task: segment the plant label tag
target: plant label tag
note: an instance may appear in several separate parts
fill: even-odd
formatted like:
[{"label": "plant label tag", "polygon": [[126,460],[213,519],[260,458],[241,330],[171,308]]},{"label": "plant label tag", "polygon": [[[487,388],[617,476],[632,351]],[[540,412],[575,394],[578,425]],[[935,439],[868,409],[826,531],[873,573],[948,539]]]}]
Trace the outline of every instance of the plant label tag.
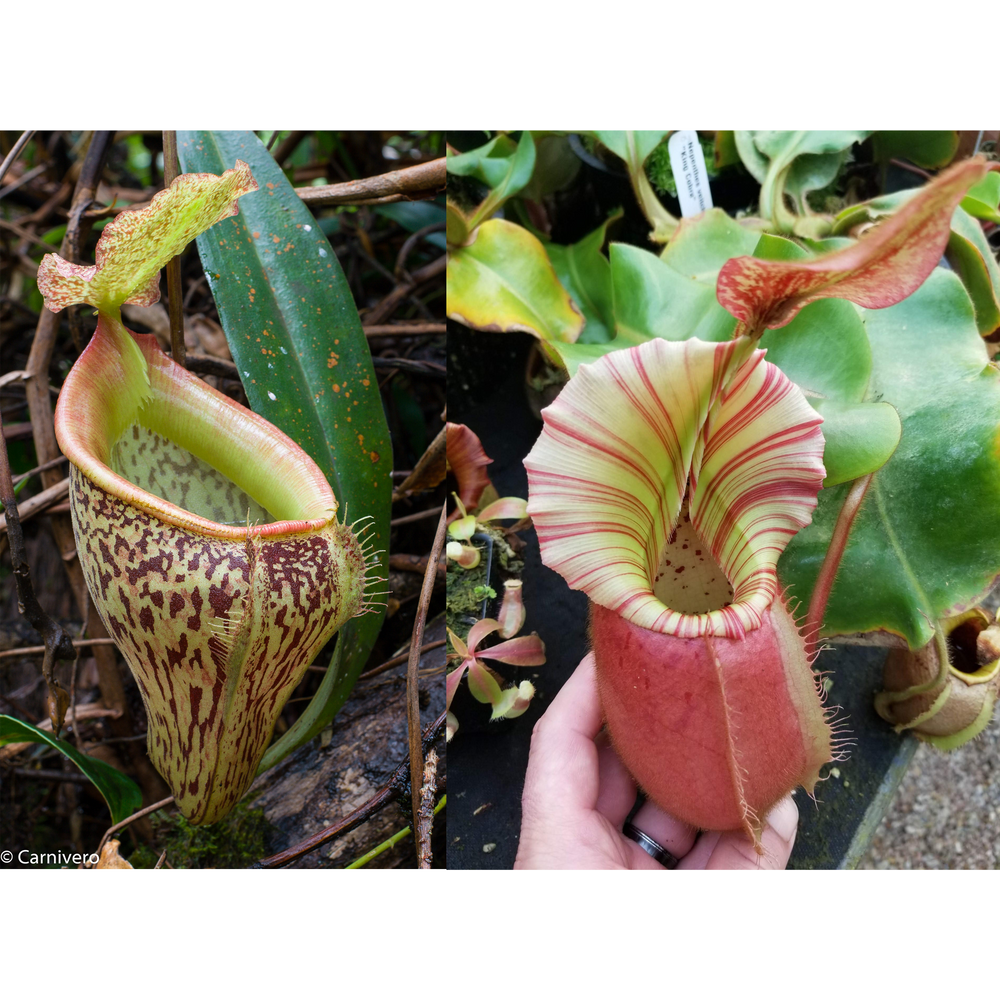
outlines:
[{"label": "plant label tag", "polygon": [[682,216],[686,217],[697,214],[713,207],[704,155],[695,130],[676,131],[668,140],[668,150],[677,190]]}]

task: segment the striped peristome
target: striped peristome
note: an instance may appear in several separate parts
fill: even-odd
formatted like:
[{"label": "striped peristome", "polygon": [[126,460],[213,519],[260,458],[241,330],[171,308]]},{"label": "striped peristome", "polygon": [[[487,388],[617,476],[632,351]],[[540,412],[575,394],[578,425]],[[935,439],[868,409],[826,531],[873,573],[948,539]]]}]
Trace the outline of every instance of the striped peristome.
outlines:
[{"label": "striped peristome", "polygon": [[[775,563],[792,535],[809,522],[823,478],[821,420],[792,382],[743,339],[723,343],[653,340],[631,349],[613,352],[591,365],[583,365],[543,415],[544,430],[525,462],[529,478],[529,512],[538,533],[543,562],[596,602],[641,627],[679,636],[717,635],[738,638],[756,627],[778,591]],[[729,605],[694,614],[670,608],[654,594],[655,571],[680,524],[686,499],[693,527],[727,577],[734,594]]]}]

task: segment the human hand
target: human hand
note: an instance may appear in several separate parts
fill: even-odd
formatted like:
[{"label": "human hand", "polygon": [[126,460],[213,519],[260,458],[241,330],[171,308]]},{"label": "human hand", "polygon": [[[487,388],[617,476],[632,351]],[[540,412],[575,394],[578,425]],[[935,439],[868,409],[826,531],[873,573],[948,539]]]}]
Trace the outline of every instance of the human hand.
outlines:
[{"label": "human hand", "polygon": [[[635,842],[622,834],[622,825],[635,803],[637,787],[603,733],[594,657],[588,653],[534,728],[522,800],[522,826],[515,868],[558,869],[665,869]],[[632,824],[680,860],[676,869],[784,869],[796,836],[798,811],[791,797],[786,797],[769,813],[761,837],[764,855],[759,855],[743,832],[709,832],[701,833],[647,801],[632,819]]]}]

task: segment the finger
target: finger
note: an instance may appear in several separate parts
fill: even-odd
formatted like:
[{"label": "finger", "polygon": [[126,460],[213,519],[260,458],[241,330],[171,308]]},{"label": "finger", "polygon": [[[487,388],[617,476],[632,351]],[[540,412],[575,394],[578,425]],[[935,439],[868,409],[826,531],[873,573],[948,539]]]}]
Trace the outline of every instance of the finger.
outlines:
[{"label": "finger", "polygon": [[798,829],[799,813],[791,796],[787,795],[770,812],[760,836],[760,854],[745,833],[735,831],[703,834],[678,868],[711,871],[741,871],[768,872],[785,871],[795,843],[795,835]]},{"label": "finger", "polygon": [[647,800],[640,808],[632,820],[632,824],[663,847],[679,860],[683,858],[691,851],[697,836],[697,829],[668,814],[653,802]]},{"label": "finger", "polygon": [[620,830],[628,814],[635,804],[637,789],[635,783],[612,746],[606,733],[600,733],[595,741],[598,749],[599,773],[599,791],[595,809],[607,819],[614,829]]},{"label": "finger", "polygon": [[587,655],[557,695],[532,732],[529,759],[522,799],[522,810],[527,817],[537,810],[560,813],[567,817],[577,810],[593,810],[597,803],[599,788],[598,752],[594,740],[601,727],[601,710],[597,688],[593,653]]},{"label": "finger", "polygon": [[593,742],[602,727],[602,713],[597,686],[595,657],[592,652],[587,654],[557,694],[539,722],[545,724],[546,737],[553,737],[565,734],[571,734]]}]

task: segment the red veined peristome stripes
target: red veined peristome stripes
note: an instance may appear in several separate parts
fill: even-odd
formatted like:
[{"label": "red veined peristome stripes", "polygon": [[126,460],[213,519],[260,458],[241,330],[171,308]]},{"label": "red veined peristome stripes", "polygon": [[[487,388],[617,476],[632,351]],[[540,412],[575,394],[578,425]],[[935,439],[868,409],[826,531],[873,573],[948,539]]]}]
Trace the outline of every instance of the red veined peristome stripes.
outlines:
[{"label": "red veined peristome stripes", "polygon": [[[790,538],[810,521],[823,478],[821,419],[809,406],[799,389],[758,351],[748,352],[745,342],[707,343],[693,339],[676,343],[658,339],[584,365],[543,415],[546,427],[525,462],[529,477],[529,511],[538,532],[543,562],[597,602],[642,627],[682,636],[721,635],[736,638],[759,626],[762,613],[777,595],[776,561]],[[680,517],[687,489],[691,520],[735,590],[732,604],[704,614],[684,614],[668,608],[653,593],[652,580],[660,555]]]}]

